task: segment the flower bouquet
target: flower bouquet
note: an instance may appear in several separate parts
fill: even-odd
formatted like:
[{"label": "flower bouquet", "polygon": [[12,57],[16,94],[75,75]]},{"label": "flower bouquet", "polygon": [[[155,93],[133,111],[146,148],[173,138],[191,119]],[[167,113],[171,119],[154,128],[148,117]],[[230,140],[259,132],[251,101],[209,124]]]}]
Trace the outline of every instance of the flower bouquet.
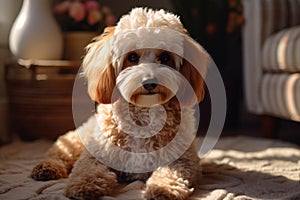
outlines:
[{"label": "flower bouquet", "polygon": [[115,24],[116,20],[109,7],[103,6],[96,0],[54,0],[54,14],[57,20],[63,31],[94,31],[101,32],[105,26],[111,26]]},{"label": "flower bouquet", "polygon": [[109,8],[100,4],[99,0],[54,0],[53,11],[54,11],[54,15],[64,34],[64,59],[71,60],[80,60],[84,53],[84,49],[89,42],[96,36],[102,32],[106,26],[110,26],[115,25],[116,19]]}]

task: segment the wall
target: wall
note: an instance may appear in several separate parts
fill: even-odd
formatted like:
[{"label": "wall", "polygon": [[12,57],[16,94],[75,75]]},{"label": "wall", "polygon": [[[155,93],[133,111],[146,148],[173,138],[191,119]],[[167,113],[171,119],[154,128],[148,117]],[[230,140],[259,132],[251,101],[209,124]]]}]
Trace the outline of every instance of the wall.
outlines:
[{"label": "wall", "polygon": [[110,7],[117,18],[118,18],[124,14],[128,13],[132,8],[139,7],[147,7],[157,9],[165,9],[170,11],[174,11],[173,4],[172,6],[171,0],[120,0],[103,0],[100,2],[104,2],[102,4]]},{"label": "wall", "polygon": [[8,130],[7,123],[7,108],[5,91],[4,76],[4,64],[5,60],[11,56],[10,53],[8,45],[9,38],[9,34],[11,27],[11,26],[19,11],[21,7],[22,1],[20,0],[0,0],[0,125],[0,144],[8,141],[7,128]]},{"label": "wall", "polygon": [[4,100],[5,93],[4,92],[3,75],[4,70],[3,67],[3,63],[5,59],[9,56],[8,44],[9,38],[9,34],[11,26],[21,6],[22,1],[20,0],[8,0],[10,1],[4,0],[0,0],[0,102]]}]

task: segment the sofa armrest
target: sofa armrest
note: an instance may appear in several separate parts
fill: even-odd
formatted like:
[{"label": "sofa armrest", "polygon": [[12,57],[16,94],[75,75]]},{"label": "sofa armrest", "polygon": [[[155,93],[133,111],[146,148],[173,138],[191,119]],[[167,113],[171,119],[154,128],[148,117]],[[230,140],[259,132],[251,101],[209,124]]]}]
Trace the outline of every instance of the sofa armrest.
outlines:
[{"label": "sofa armrest", "polygon": [[260,5],[259,0],[243,0],[244,11],[245,23],[242,33],[243,47],[243,64],[244,94],[246,106],[251,113],[260,114],[263,112],[259,91],[260,89],[260,84],[263,72],[260,67],[261,63],[261,55],[260,51],[261,45],[261,36],[260,32],[261,22],[261,18]]},{"label": "sofa armrest", "polygon": [[243,28],[243,57],[244,89],[246,105],[248,110],[253,113],[260,114],[263,112],[260,94],[261,82],[263,71],[261,54],[262,56],[262,46],[266,38],[273,33],[284,28],[300,24],[300,0],[243,0],[245,22],[245,26]]}]

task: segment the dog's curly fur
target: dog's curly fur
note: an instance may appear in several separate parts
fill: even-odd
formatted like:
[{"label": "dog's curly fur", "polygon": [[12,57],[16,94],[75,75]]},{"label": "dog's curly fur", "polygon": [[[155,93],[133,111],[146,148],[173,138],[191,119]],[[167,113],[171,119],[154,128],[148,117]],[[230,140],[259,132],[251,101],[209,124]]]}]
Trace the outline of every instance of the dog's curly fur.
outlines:
[{"label": "dog's curly fur", "polygon": [[[162,10],[154,11],[150,9],[136,8],[122,18],[116,27],[108,27],[103,34],[87,47],[87,53],[83,62],[84,73],[88,80],[88,91],[92,99],[98,102],[97,113],[79,128],[60,137],[48,151],[46,157],[33,170],[31,176],[36,180],[45,180],[67,178],[66,196],[77,199],[98,199],[102,196],[112,194],[119,182],[125,181],[146,180],[145,199],[185,199],[192,193],[193,187],[201,173],[198,156],[194,142],[190,142],[196,132],[196,123],[193,106],[203,98],[204,90],[204,82],[202,77],[187,60],[183,58],[185,54],[184,41],[190,41],[199,55],[198,63],[204,71],[207,66],[208,55],[201,47],[188,36],[178,17]],[[161,156],[159,162],[166,160],[171,156],[178,154],[175,161],[166,165],[158,166],[153,172],[143,171],[146,167],[153,165],[156,161],[148,157],[142,160],[140,167],[141,173],[123,171],[108,165],[96,158],[103,158],[109,163],[121,163],[123,167],[131,167],[133,160],[123,152],[148,153],[157,151],[162,148],[166,150]],[[141,85],[138,81],[150,74],[158,77],[158,85],[151,89],[151,93],[141,86],[136,87],[132,84]],[[190,83],[196,97],[196,101],[182,86],[182,77]],[[116,84],[119,88],[116,100],[113,94]],[[176,141],[172,148],[164,148],[171,143],[176,136]],[[128,59],[129,55],[138,56],[139,61]],[[177,97],[181,95],[185,97],[182,106]],[[165,80],[171,89],[159,84]],[[146,31],[142,28],[155,28],[154,32]],[[150,63],[163,64],[171,68],[153,65]],[[162,128],[153,132],[149,126]],[[152,104],[160,104],[159,109],[154,109]],[[171,35],[166,35],[165,30],[172,30]],[[141,131],[136,130],[137,125],[142,127]],[[182,146],[187,148],[182,151]],[[124,114],[128,112],[130,117]],[[122,151],[116,151],[116,147]]]}]

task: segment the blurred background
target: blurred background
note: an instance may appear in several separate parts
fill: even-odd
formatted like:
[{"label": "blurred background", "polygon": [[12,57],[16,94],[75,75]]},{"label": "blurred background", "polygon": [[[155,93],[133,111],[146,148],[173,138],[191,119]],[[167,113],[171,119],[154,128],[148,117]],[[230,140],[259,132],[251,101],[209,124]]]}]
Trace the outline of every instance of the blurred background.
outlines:
[{"label": "blurred background", "polygon": [[[142,6],[157,9],[165,9],[179,15],[182,22],[193,38],[201,44],[209,53],[216,63],[224,81],[227,97],[227,113],[223,136],[230,135],[246,135],[260,137],[264,135],[264,126],[269,123],[279,132],[275,136],[280,139],[300,143],[300,133],[294,130],[300,130],[300,123],[289,120],[275,118],[264,123],[264,116],[251,114],[246,110],[244,99],[243,82],[242,29],[246,21],[244,17],[244,6],[240,0],[194,0],[190,1],[176,0],[121,0],[78,1],[48,0],[28,0],[27,11],[32,13],[34,9],[48,9],[39,4],[47,5],[61,32],[63,48],[61,56],[56,58],[39,57],[35,58],[18,51],[13,52],[9,37],[12,31],[12,27],[17,17],[25,6],[21,0],[0,0],[0,124],[0,140],[2,144],[12,139],[11,135],[26,129],[28,132],[39,127],[34,135],[20,134],[25,139],[33,139],[45,136],[54,139],[65,130],[73,128],[70,121],[62,122],[66,125],[58,130],[49,128],[57,125],[52,122],[62,123],[59,114],[53,114],[48,122],[43,121],[43,116],[47,118],[41,110],[55,110],[50,106],[56,106],[46,101],[61,102],[67,102],[57,109],[70,105],[70,101],[62,98],[64,91],[70,95],[66,90],[72,89],[71,85],[58,93],[59,98],[51,97],[43,98],[44,93],[39,92],[35,93],[40,87],[59,89],[63,82],[54,82],[59,78],[63,80],[79,68],[81,55],[83,54],[83,48],[90,39],[101,32],[104,27],[114,25],[122,15],[128,13],[132,8]],[[200,104],[201,116],[201,121],[198,134],[203,134],[209,124],[210,114],[210,100],[208,94],[205,100]],[[10,96],[19,95],[27,100],[26,109],[22,108],[24,101],[20,97],[12,103]],[[78,32],[84,33],[86,39],[75,47],[74,41],[79,41]],[[40,80],[24,79],[33,72]],[[38,132],[47,132],[47,129],[57,133],[42,134],[38,136]],[[26,60],[48,60],[47,62],[26,62]],[[70,112],[65,111],[62,116],[72,117]],[[39,12],[36,12],[33,18],[37,21]],[[26,95],[34,94],[34,98],[28,99]],[[20,123],[26,118],[28,120],[25,125]],[[54,79],[50,81],[52,75],[46,73],[55,74]],[[33,93],[24,94],[31,89]],[[39,85],[40,81],[44,81],[43,85]],[[50,71],[55,67],[59,70]],[[26,58],[21,61],[17,58]],[[31,82],[26,85],[24,81]],[[35,99],[43,99],[43,102]],[[26,89],[25,85],[31,87]],[[13,92],[18,90],[18,94]],[[48,61],[55,60],[58,62]]]}]

